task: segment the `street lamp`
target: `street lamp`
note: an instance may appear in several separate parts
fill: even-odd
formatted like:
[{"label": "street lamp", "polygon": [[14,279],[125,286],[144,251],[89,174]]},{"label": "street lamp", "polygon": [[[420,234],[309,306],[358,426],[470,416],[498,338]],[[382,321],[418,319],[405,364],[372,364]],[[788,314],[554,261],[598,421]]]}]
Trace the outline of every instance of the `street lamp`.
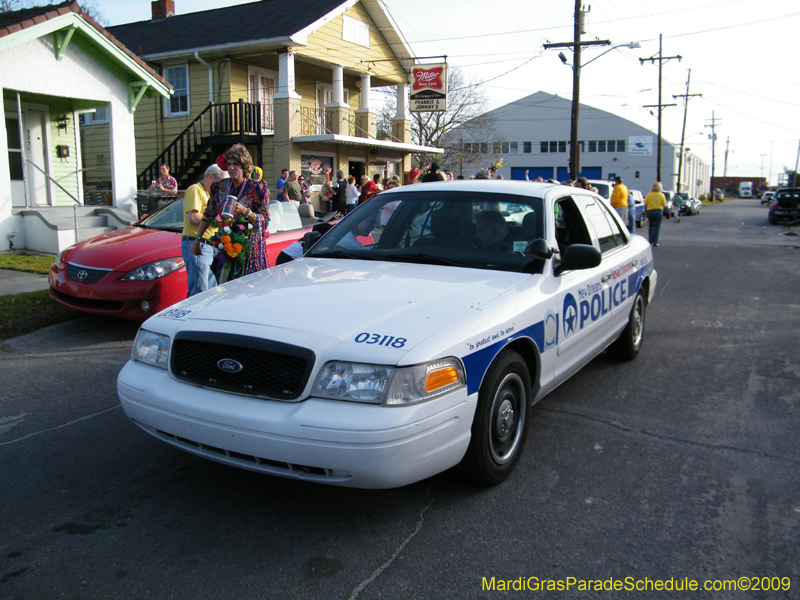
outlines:
[{"label": "street lamp", "polygon": [[[581,149],[578,142],[578,133],[580,98],[581,46],[611,45],[609,40],[600,41],[580,42],[582,18],[582,11],[580,11],[580,0],[576,0],[575,41],[566,43],[545,44],[543,48],[566,47],[571,47],[573,54],[573,92],[571,118],[570,149],[570,179],[577,180],[579,169]],[[583,66],[587,65],[613,50],[622,47],[626,47],[634,49],[642,47],[637,41],[613,46],[584,64]],[[561,52],[558,56],[563,63],[567,64],[566,56]]]}]

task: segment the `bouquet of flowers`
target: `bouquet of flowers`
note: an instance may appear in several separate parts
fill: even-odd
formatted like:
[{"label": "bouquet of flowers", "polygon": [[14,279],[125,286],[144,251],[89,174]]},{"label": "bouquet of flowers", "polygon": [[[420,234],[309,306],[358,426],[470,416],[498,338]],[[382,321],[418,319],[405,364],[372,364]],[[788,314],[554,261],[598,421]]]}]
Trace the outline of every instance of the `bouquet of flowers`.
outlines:
[{"label": "bouquet of flowers", "polygon": [[238,215],[232,219],[226,219],[219,215],[215,218],[216,232],[209,242],[219,251],[218,258],[224,260],[225,263],[231,263],[227,269],[234,268],[240,271],[244,270],[246,263],[247,252],[250,246],[253,227],[244,216]]},{"label": "bouquet of flowers", "polygon": [[489,169],[490,175],[494,175],[501,166],[502,168],[503,161],[502,157],[497,163],[492,164],[490,168]]}]

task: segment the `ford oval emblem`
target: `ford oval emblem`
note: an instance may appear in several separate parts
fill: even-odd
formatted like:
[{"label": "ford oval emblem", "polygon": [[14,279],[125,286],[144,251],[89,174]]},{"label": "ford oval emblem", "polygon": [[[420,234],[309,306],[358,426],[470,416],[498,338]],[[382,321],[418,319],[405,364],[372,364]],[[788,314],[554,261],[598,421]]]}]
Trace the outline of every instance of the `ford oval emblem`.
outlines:
[{"label": "ford oval emblem", "polygon": [[236,360],[230,359],[225,358],[218,361],[217,365],[220,370],[226,373],[237,373],[243,370],[243,365]]},{"label": "ford oval emblem", "polygon": [[83,281],[88,278],[89,274],[86,270],[79,270],[77,273],[77,277],[79,281]]}]

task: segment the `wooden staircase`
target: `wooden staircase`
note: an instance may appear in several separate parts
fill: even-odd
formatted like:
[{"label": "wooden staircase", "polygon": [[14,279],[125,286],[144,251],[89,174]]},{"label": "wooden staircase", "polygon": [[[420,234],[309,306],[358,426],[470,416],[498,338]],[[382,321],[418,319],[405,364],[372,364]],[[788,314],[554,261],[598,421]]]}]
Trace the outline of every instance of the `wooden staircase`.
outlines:
[{"label": "wooden staircase", "polygon": [[164,163],[170,165],[170,174],[177,180],[179,189],[185,189],[201,179],[207,167],[212,163],[233,144],[255,145],[257,149],[257,156],[252,156],[256,165],[261,163],[262,136],[261,131],[261,103],[247,103],[240,99],[236,103],[209,104],[163,152],[138,175],[138,187],[143,190],[149,188],[151,181],[159,178],[159,166]]}]

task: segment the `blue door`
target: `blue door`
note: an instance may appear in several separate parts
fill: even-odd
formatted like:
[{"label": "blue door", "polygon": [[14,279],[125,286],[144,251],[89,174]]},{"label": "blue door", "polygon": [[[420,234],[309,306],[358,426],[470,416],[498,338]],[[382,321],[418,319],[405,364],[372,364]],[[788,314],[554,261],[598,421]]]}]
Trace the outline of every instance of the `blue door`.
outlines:
[{"label": "blue door", "polygon": [[553,167],[511,167],[511,180],[525,180],[525,174],[528,170],[528,176],[530,180],[535,181],[538,177],[542,177],[545,181],[553,177]]},{"label": "blue door", "polygon": [[[588,179],[593,179],[597,180],[602,179],[602,167],[584,167],[578,175],[580,177],[585,177]],[[557,177],[558,181],[567,181],[570,177],[568,167],[559,167]]]}]

